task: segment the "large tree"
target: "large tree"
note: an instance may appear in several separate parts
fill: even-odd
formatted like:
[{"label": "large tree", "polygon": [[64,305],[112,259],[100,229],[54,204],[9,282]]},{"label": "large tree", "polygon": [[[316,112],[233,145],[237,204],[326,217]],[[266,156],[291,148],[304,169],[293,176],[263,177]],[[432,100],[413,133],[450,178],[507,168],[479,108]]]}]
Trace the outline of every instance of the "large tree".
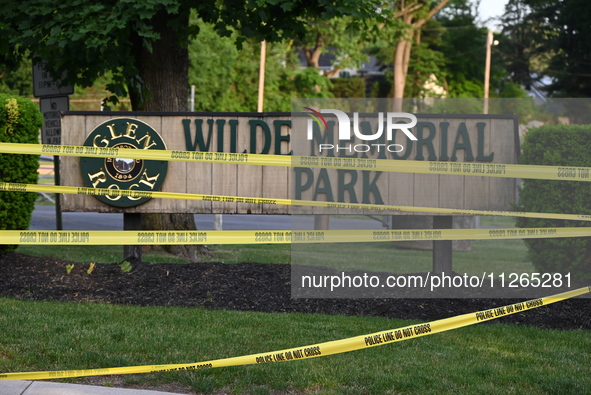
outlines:
[{"label": "large tree", "polygon": [[33,89],[31,67],[31,62],[28,60],[24,60],[18,68],[14,70],[10,70],[7,66],[0,65],[0,93],[5,93],[20,96],[33,96]]},{"label": "large tree", "polygon": [[[394,77],[394,98],[399,99],[404,97],[405,85],[407,80],[411,51],[413,42],[420,42],[420,28],[426,23],[451,0],[439,0],[435,1],[425,0],[402,0],[396,3],[396,10],[395,17],[400,19],[407,27],[407,32],[398,39],[395,48],[393,65]],[[395,100],[395,106],[399,106],[401,102]],[[395,110],[400,110],[400,108],[395,108]]]},{"label": "large tree", "polygon": [[[252,112],[257,111],[258,104],[257,100],[261,50],[261,42],[252,39],[243,43],[239,51],[234,44],[235,34],[231,37],[220,37],[213,29],[212,24],[200,23],[200,34],[190,43],[189,52],[190,61],[189,74],[189,83],[198,87],[199,95],[195,95],[195,111],[233,111]],[[328,92],[328,86],[319,92],[315,87],[329,84],[328,79],[307,69],[302,69],[293,50],[295,40],[290,39],[279,42],[266,44],[264,100],[264,111],[269,112],[281,111],[291,112],[291,99],[295,97],[317,97]]]},{"label": "large tree", "polygon": [[305,33],[309,18],[329,19],[347,14],[360,18],[368,17],[383,18],[378,11],[379,0],[350,0],[334,2],[328,0],[306,1],[246,0],[206,1],[176,0],[68,0],[57,3],[44,0],[23,0],[4,5],[0,20],[0,52],[3,63],[16,65],[22,59],[35,55],[34,61],[43,58],[51,59],[50,65],[58,76],[63,71],[69,71],[69,83],[90,85],[97,77],[111,71],[115,82],[108,87],[118,96],[130,95],[134,110],[178,111],[186,109],[188,54],[187,48],[190,37],[198,34],[198,25],[190,23],[189,17],[192,9],[205,22],[213,23],[217,31],[223,35],[237,34],[239,42],[249,38],[272,41],[301,36]]},{"label": "large tree", "polygon": [[349,29],[356,18],[350,17],[339,17],[326,20],[318,18],[309,21],[306,34],[297,41],[298,46],[305,56],[308,67],[320,69],[320,56],[327,53],[331,55],[331,70],[325,71],[324,75],[329,78],[337,76],[343,69],[357,67],[363,62],[369,59],[366,53],[365,43],[372,40],[378,26],[375,19],[365,21],[364,28],[359,30]]},{"label": "large tree", "polygon": [[[475,10],[468,0],[452,0],[448,6],[435,17],[445,29],[437,49],[442,52],[445,59],[445,72],[446,76],[445,83],[448,93],[448,97],[465,97],[482,98],[484,93],[483,83],[484,79],[487,28],[477,26],[477,16]],[[498,71],[496,66],[491,74],[495,77]]]},{"label": "large tree", "polygon": [[[589,38],[591,31],[590,17],[591,13],[591,3],[587,0],[524,0],[522,6],[527,5],[532,10],[525,18],[526,25],[533,25],[536,29],[530,29],[528,41],[536,41],[539,45],[528,48],[534,56],[545,55],[550,59],[542,68],[544,75],[552,77],[553,81],[548,88],[549,93],[555,96],[564,97],[591,97],[591,73],[589,72],[591,63],[591,42]],[[512,0],[510,4],[523,2]]]},{"label": "large tree", "polygon": [[[43,0],[4,1],[0,21],[0,63],[17,67],[22,59],[31,58],[37,63],[40,59],[50,59],[50,71],[56,76],[68,71],[67,83],[89,86],[97,78],[109,72],[113,74],[113,83],[106,87],[118,97],[129,95],[134,111],[181,111],[187,109],[188,86],[188,39],[198,33],[196,26],[189,22],[192,10],[204,21],[214,24],[218,32],[227,35],[237,31],[240,40],[248,39],[276,41],[286,37],[294,37],[302,34],[309,18],[329,19],[337,16],[352,15],[358,18],[382,18],[378,11],[380,2],[376,0],[347,0],[336,2],[329,0],[306,1],[248,0],[64,0],[59,2]],[[161,229],[195,229],[193,215],[176,215],[159,217],[162,223],[154,225]],[[196,255],[190,250],[187,255]]]}]

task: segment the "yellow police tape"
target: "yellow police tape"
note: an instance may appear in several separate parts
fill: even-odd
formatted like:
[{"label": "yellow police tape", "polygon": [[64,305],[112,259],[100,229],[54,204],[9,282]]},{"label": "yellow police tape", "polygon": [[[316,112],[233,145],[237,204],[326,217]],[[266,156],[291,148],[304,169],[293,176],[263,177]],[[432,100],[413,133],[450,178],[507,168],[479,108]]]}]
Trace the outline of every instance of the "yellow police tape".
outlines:
[{"label": "yellow police tape", "polygon": [[455,215],[475,215],[537,218],[570,220],[591,221],[591,215],[551,213],[541,213],[463,209],[439,208],[408,206],[334,202],[301,200],[245,197],[225,195],[214,195],[151,191],[144,191],[80,187],[60,186],[16,183],[0,183],[0,191],[55,193],[86,195],[106,195],[111,197],[126,196],[141,198],[145,197],[154,198],[177,199],[219,202],[301,206],[340,209],[378,210],[386,214],[390,212],[418,212]]},{"label": "yellow police tape", "polygon": [[35,380],[105,375],[179,371],[189,371],[212,368],[292,361],[321,357],[383,345],[434,334],[467,326],[536,308],[585,294],[591,292],[591,287],[584,287],[551,296],[508,305],[434,321],[427,323],[419,324],[367,334],[345,339],[280,350],[242,356],[193,363],[156,365],[57,371],[5,373],[0,374],[0,380]]},{"label": "yellow police tape", "polygon": [[443,162],[357,158],[275,155],[238,153],[225,153],[190,151],[154,150],[143,150],[124,148],[29,144],[7,143],[0,143],[0,153],[45,155],[46,154],[68,156],[101,157],[123,157],[133,159],[241,164],[288,167],[304,167],[357,170],[367,170],[391,172],[479,176],[574,181],[591,181],[591,168],[571,166],[553,166]]},{"label": "yellow police tape", "polygon": [[419,229],[397,230],[288,230],[200,231],[84,231],[78,230],[66,231],[0,230],[0,244],[43,245],[178,245],[235,244],[279,244],[302,243],[351,243],[420,240],[424,241],[443,240],[471,240],[516,239],[587,237],[591,237],[591,227],[571,227],[551,228],[509,228],[487,229]]}]

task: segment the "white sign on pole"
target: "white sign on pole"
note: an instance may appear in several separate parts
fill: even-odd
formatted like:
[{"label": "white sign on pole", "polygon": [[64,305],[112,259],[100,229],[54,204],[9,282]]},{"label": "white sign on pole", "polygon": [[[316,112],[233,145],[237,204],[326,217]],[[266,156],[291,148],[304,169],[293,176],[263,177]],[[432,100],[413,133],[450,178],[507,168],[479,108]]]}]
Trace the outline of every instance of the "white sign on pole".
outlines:
[{"label": "white sign on pole", "polygon": [[61,144],[61,111],[69,111],[69,99],[67,95],[62,97],[42,98],[40,100],[40,109],[44,116],[44,121],[42,127],[42,144],[48,144],[57,145]]},{"label": "white sign on pole", "polygon": [[73,86],[69,85],[60,86],[65,76],[64,74],[60,80],[54,80],[49,72],[46,71],[46,67],[49,61],[44,60],[39,63],[33,65],[33,75],[34,97],[47,97],[68,95],[73,93]]}]

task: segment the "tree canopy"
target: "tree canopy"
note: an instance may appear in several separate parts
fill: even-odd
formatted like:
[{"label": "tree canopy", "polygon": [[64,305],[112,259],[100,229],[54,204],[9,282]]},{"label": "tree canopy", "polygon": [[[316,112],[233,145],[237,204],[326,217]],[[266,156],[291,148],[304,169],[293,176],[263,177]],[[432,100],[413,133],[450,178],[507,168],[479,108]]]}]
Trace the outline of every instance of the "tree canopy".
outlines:
[{"label": "tree canopy", "polygon": [[[108,89],[118,97],[130,96],[134,110],[187,110],[188,85],[195,84],[197,89],[196,109],[253,111],[258,69],[259,44],[262,39],[270,41],[267,57],[265,97],[266,109],[288,110],[285,104],[294,95],[325,95],[329,83],[311,71],[302,71],[294,52],[297,47],[307,50],[313,66],[314,55],[329,47],[335,57],[334,69],[359,65],[372,38],[379,37],[380,59],[386,70],[392,73],[396,53],[402,64],[398,69],[406,72],[404,97],[430,97],[441,94],[441,86],[446,97],[481,97],[486,29],[478,26],[476,11],[467,0],[408,0],[401,2],[350,0],[337,4],[324,0],[314,2],[265,0],[252,1],[126,0],[108,0],[94,3],[89,0],[66,0],[56,6],[44,0],[25,0],[17,4],[8,4],[0,18],[0,64],[14,67],[26,58],[47,59],[57,75],[67,69],[71,83],[81,86],[90,86],[105,75],[109,76]],[[541,59],[540,53],[549,53],[550,42],[533,50],[518,47],[541,39],[529,25],[526,39],[519,35],[519,21],[533,21],[525,12],[503,21],[506,27],[497,55],[517,53],[521,58],[493,56],[491,84],[501,96],[515,94],[517,86],[507,84],[507,78],[520,85],[532,74],[522,67],[521,59]],[[531,10],[526,4],[541,12],[557,2],[549,0],[510,0],[510,4],[523,4],[523,9]],[[14,77],[19,75],[6,73],[0,84],[0,90],[26,92]],[[409,43],[403,52],[398,48],[402,42]],[[428,89],[429,80],[435,89]]]},{"label": "tree canopy", "polygon": [[570,97],[591,97],[591,72],[589,72],[591,64],[591,43],[589,39],[591,32],[591,24],[589,20],[591,13],[591,2],[584,0],[527,0],[526,4],[532,9],[527,21],[536,21],[535,39],[540,45],[534,48],[535,53],[542,53],[551,54],[547,66],[543,68],[543,73],[553,78],[552,83],[547,90],[555,96]]},{"label": "tree canopy", "polygon": [[588,69],[591,64],[591,44],[588,39],[591,29],[589,18],[591,14],[591,3],[584,0],[508,0],[502,20],[503,34],[500,48],[512,80],[529,88],[537,81],[544,77],[550,77],[551,83],[543,88],[553,97],[591,97],[591,74]]},{"label": "tree canopy", "polygon": [[[89,86],[98,77],[110,71],[114,80],[107,88],[120,97],[129,92],[134,109],[177,110],[186,104],[188,59],[187,50],[188,42],[198,31],[198,25],[189,21],[192,10],[204,21],[212,24],[221,35],[238,34],[238,43],[247,39],[275,41],[304,34],[307,20],[311,18],[331,19],[336,16],[350,15],[355,17],[355,21],[362,21],[369,17],[379,20],[383,18],[376,0],[347,0],[336,2],[325,0],[308,1],[300,0],[285,1],[269,0],[230,0],[222,2],[214,0],[197,1],[187,0],[68,0],[57,3],[44,0],[23,0],[6,4],[0,17],[0,48],[2,63],[15,66],[24,58],[33,57],[34,62],[44,59],[51,59],[50,67],[56,76],[67,70],[69,78],[65,82]],[[178,93],[170,95],[165,91]]]},{"label": "tree canopy", "polygon": [[[30,58],[36,63],[43,59],[48,59],[48,69],[56,78],[67,72],[65,83],[89,86],[99,77],[111,72],[113,80],[106,88],[120,98],[129,95],[134,111],[182,111],[187,109],[189,56],[188,46],[190,39],[198,33],[198,25],[191,20],[192,13],[205,22],[213,24],[215,31],[226,36],[236,33],[238,45],[248,39],[275,41],[304,34],[307,19],[314,18],[330,19],[337,16],[352,15],[355,23],[370,17],[378,20],[383,19],[378,0],[344,0],[337,2],[330,0],[224,0],[64,0],[56,3],[45,0],[8,1],[0,14],[0,63],[15,68],[25,59]],[[167,215],[144,215],[142,220],[144,229],[195,229],[194,217],[190,215],[171,214]],[[174,252],[190,256],[197,255],[194,248]]]}]

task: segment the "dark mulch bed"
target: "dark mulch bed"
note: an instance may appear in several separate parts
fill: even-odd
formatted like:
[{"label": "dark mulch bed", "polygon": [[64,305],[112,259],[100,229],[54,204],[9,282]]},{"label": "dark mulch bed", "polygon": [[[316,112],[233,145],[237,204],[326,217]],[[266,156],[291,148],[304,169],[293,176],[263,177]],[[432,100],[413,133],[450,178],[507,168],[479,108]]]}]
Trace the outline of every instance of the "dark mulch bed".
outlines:
[{"label": "dark mulch bed", "polygon": [[[64,267],[70,262],[29,256],[17,253],[10,253],[0,258],[0,295],[22,299],[76,302],[86,301],[130,305],[155,306],[200,306],[210,309],[224,309],[273,313],[290,312],[375,316],[426,321],[507,305],[524,299],[465,298],[461,299],[418,299],[414,298],[392,299],[291,299],[291,269],[289,265],[258,264],[254,263],[228,264],[215,263],[163,264],[134,263],[131,273],[123,273],[118,265],[97,264],[91,276],[86,273],[88,265],[77,264],[69,275]],[[546,328],[591,330],[591,298],[575,298],[521,313],[503,317],[493,321],[536,326]],[[556,293],[551,290],[547,294]]]}]

